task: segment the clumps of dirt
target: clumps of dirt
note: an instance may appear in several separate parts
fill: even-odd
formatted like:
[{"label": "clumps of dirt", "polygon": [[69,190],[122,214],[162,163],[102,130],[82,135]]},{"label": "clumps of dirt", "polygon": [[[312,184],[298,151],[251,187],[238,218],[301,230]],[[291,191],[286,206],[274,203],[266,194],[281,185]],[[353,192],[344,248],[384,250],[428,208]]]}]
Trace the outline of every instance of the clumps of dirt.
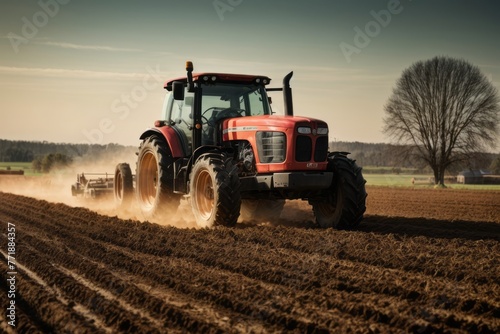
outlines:
[{"label": "clumps of dirt", "polygon": [[426,189],[375,187],[368,187],[367,208],[366,214],[394,217],[419,218],[439,219],[445,221],[476,221],[500,223],[500,190],[475,190],[453,189]]},{"label": "clumps of dirt", "polygon": [[[18,267],[17,316],[25,332],[78,332],[86,333],[111,332],[197,332],[210,333],[233,332],[340,332],[368,333],[437,332],[500,332],[499,309],[498,262],[499,240],[485,236],[498,234],[497,223],[485,223],[483,240],[469,233],[478,222],[460,222],[464,229],[455,230],[453,223],[428,218],[421,227],[419,218],[386,218],[390,221],[374,221],[368,216],[367,228],[354,231],[273,225],[247,225],[242,228],[183,229],[101,215],[88,209],[68,206],[0,192],[0,222],[5,226],[8,221],[16,227],[16,260],[23,265]],[[7,288],[7,262],[4,258],[0,263],[0,287]],[[379,224],[401,225],[398,231],[375,228]],[[432,233],[431,223],[443,233],[437,236]],[[0,238],[5,245],[8,236],[4,233]],[[0,302],[9,301],[4,293]]]}]

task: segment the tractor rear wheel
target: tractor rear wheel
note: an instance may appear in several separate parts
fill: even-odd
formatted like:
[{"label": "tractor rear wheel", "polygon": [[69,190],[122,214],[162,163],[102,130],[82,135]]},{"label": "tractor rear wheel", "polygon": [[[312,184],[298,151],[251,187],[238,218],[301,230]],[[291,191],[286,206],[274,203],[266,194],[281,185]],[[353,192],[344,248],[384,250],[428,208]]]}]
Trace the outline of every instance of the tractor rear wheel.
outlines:
[{"label": "tractor rear wheel", "polygon": [[124,208],[128,207],[131,203],[133,196],[134,192],[133,185],[133,178],[130,166],[126,163],[121,163],[116,166],[115,170],[114,181],[114,196],[116,204],[120,208]]},{"label": "tractor rear wheel", "polygon": [[147,218],[151,218],[158,217],[161,213],[166,213],[170,214],[175,213],[180,202],[180,195],[173,193],[173,159],[169,149],[165,141],[157,136],[152,136],[143,140],[139,148],[137,164],[136,179],[136,195],[139,206],[143,214]]},{"label": "tractor rear wheel", "polygon": [[354,160],[348,158],[343,154],[337,154],[329,158],[328,170],[334,172],[334,178],[324,201],[312,201],[313,211],[318,225],[325,228],[332,227],[340,229],[348,229],[356,227],[360,222],[366,209],[366,198],[365,181],[361,173],[362,168],[357,165]]},{"label": "tractor rear wheel", "polygon": [[282,211],[285,204],[285,200],[280,199],[276,200],[260,199],[248,199],[242,200],[241,213],[242,219],[247,220],[260,220],[275,221],[279,219]]},{"label": "tractor rear wheel", "polygon": [[217,153],[208,153],[200,156],[193,167],[190,176],[190,195],[192,208],[196,222],[199,227],[210,227],[219,225],[226,226],[234,226],[238,218],[241,204],[240,183],[236,168],[232,161],[223,154]]}]

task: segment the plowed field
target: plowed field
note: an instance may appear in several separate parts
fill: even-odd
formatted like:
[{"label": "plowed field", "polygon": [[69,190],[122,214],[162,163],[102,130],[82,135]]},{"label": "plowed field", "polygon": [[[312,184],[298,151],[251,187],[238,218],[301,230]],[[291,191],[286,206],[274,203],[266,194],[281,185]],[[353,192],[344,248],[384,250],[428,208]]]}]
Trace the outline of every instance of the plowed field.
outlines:
[{"label": "plowed field", "polygon": [[[345,333],[436,333],[500,333],[500,192],[488,191],[424,190],[380,188],[369,187],[366,219],[356,231],[322,230],[314,226],[310,208],[302,202],[288,202],[279,223],[242,222],[234,228],[195,229],[167,226],[102,214],[83,208],[0,192],[1,251],[0,274],[2,315],[0,319],[0,331],[26,333],[172,333],[181,332],[214,333],[250,332]],[[6,309],[11,299],[7,293],[10,287],[7,260],[8,223],[15,228],[16,279],[15,284],[15,328],[9,325]]]}]

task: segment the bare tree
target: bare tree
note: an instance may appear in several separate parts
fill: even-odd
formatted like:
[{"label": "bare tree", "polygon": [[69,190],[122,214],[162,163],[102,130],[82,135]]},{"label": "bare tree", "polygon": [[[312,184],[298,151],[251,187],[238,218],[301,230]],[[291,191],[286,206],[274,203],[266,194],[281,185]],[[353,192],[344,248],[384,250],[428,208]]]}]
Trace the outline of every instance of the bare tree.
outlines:
[{"label": "bare tree", "polygon": [[402,75],[398,80],[391,96],[385,106],[386,115],[384,132],[399,144],[408,145],[413,155],[425,161],[433,170],[436,184],[444,185],[444,177],[446,169],[456,162],[466,160],[470,153],[483,150],[488,146],[495,147],[499,126],[500,113],[499,99],[495,88],[477,66],[472,65],[464,60],[447,57],[436,57],[426,61],[419,61],[403,71]]}]

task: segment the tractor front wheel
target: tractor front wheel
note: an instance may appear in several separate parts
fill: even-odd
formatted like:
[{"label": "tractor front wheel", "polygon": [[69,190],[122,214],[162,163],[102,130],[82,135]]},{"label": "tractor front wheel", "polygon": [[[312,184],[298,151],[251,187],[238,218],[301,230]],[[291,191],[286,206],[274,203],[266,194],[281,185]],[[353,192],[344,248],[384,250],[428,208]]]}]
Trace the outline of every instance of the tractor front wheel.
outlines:
[{"label": "tractor front wheel", "polygon": [[219,225],[226,226],[234,226],[238,219],[241,203],[241,196],[239,191],[240,183],[235,165],[224,154],[212,153],[208,153],[200,156],[194,165],[190,175],[190,195],[192,208],[196,222],[199,227],[210,227]]},{"label": "tractor front wheel", "polygon": [[354,161],[343,154],[336,154],[329,158],[328,170],[334,172],[334,178],[324,200],[316,200],[311,202],[316,220],[319,226],[325,228],[332,227],[340,229],[350,229],[356,227],[360,222],[366,209],[366,198],[365,181],[362,175],[361,169]]}]

